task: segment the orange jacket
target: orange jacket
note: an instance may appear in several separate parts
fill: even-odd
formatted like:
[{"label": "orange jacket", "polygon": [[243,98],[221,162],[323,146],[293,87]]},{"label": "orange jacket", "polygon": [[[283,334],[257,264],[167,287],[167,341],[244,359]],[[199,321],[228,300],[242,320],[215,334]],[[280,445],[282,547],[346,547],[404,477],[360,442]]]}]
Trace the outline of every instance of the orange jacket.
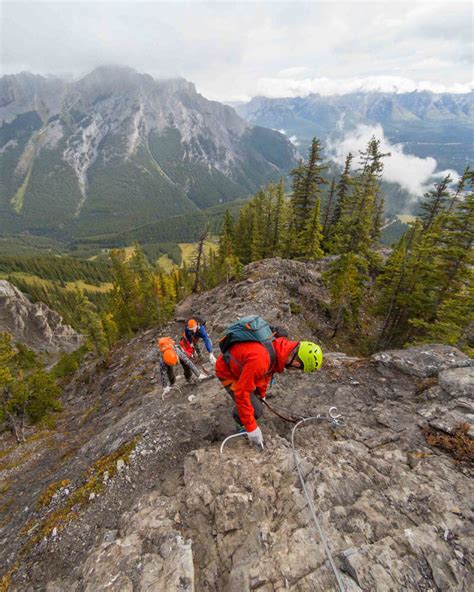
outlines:
[{"label": "orange jacket", "polygon": [[215,369],[217,377],[223,382],[224,386],[230,386],[234,393],[236,406],[240,419],[248,432],[255,430],[257,426],[252,405],[250,401],[251,393],[256,391],[261,398],[265,397],[266,391],[273,374],[283,372],[290,354],[297,346],[299,342],[291,341],[284,337],[279,337],[273,341],[276,357],[274,366],[270,369],[270,356],[265,346],[258,342],[241,342],[233,344],[230,348],[229,352],[232,356],[228,365],[224,360],[222,354],[218,357]]}]

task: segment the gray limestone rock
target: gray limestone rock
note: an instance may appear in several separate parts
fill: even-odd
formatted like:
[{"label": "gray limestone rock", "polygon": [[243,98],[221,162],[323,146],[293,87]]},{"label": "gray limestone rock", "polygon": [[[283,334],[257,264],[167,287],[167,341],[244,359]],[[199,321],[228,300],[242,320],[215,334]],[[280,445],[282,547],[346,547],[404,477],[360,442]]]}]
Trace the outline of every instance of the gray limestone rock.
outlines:
[{"label": "gray limestone rock", "polygon": [[51,352],[66,351],[73,351],[81,345],[82,337],[74,331],[72,327],[64,324],[60,315],[42,303],[32,303],[14,286],[6,280],[0,280],[0,332],[5,331],[11,333],[14,340],[23,343],[34,350]]},{"label": "gray limestone rock", "polygon": [[454,347],[440,344],[431,344],[400,350],[391,350],[374,354],[371,359],[375,362],[385,367],[399,370],[411,376],[422,378],[435,376],[442,371],[451,368],[469,367],[474,365],[474,361]]},{"label": "gray limestone rock", "polygon": [[445,370],[440,372],[438,380],[440,386],[452,396],[455,397],[467,397],[474,399],[474,366],[468,366],[470,367],[454,368]]}]

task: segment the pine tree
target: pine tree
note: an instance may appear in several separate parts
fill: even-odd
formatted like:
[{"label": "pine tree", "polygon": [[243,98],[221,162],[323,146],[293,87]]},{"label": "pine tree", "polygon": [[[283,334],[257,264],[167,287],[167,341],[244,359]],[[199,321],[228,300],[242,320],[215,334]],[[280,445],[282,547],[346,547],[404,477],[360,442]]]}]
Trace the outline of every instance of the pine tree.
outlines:
[{"label": "pine tree", "polygon": [[416,339],[416,343],[442,343],[455,346],[459,348],[471,357],[474,357],[474,277],[471,277],[465,286],[459,291],[451,295],[443,301],[438,310],[434,321],[413,321],[415,327],[421,331],[421,336]]},{"label": "pine tree", "polygon": [[433,222],[438,215],[446,209],[450,200],[450,196],[448,188],[452,180],[449,174],[440,182],[435,184],[434,189],[431,190],[424,194],[426,201],[422,203],[420,207],[422,211],[420,216],[423,221],[423,228],[426,233],[429,230]]},{"label": "pine tree", "polygon": [[[383,168],[382,159],[389,155],[380,153],[380,142],[373,137],[369,142],[366,150],[360,152],[361,165],[355,177],[350,176],[352,156],[348,155],[342,177],[339,184],[341,191],[337,211],[329,245],[330,252],[341,255],[331,266],[326,276],[332,296],[332,306],[335,313],[335,335],[342,325],[354,327],[358,324],[359,310],[363,299],[368,273],[375,274],[380,265],[380,258],[374,250],[381,227],[381,210],[383,202],[379,193]],[[347,294],[342,290],[347,283]]]},{"label": "pine tree", "polygon": [[322,234],[320,220],[320,200],[318,199],[315,204],[308,223],[307,235],[305,240],[306,248],[304,254],[307,259],[314,260],[320,259],[324,254],[321,246],[322,238]]},{"label": "pine tree", "polygon": [[265,221],[265,203],[266,203],[264,191],[262,190],[257,193],[249,204],[251,211],[251,260],[254,261],[263,259],[265,255],[265,238],[266,234]]},{"label": "pine tree", "polygon": [[383,316],[383,322],[375,346],[375,350],[379,349],[381,345],[391,342],[400,322],[403,309],[403,299],[411,280],[413,271],[412,264],[414,260],[414,250],[421,233],[421,226],[419,222],[411,227],[401,238],[386,263],[376,283],[376,288],[378,296],[375,312]]},{"label": "pine tree", "polygon": [[276,188],[273,221],[271,244],[271,251],[272,257],[283,255],[284,244],[285,240],[285,225],[287,214],[285,204],[285,182],[283,177],[282,177]]},{"label": "pine tree", "polygon": [[349,153],[346,158],[344,168],[337,185],[336,190],[336,194],[337,200],[334,208],[334,212],[331,221],[331,229],[334,229],[338,224],[342,216],[347,213],[350,199],[350,194],[352,186],[351,169],[353,157],[352,153]]},{"label": "pine tree", "polygon": [[372,246],[373,245],[377,244],[381,238],[384,219],[384,199],[382,195],[378,195],[375,204],[374,208],[372,226],[370,236]]},{"label": "pine tree", "polygon": [[203,277],[203,272],[205,264],[205,255],[204,250],[205,242],[207,239],[209,230],[207,226],[202,233],[199,239],[195,257],[194,282],[192,292],[196,293],[200,291]]},{"label": "pine tree", "polygon": [[337,335],[342,328],[353,330],[358,324],[358,320],[359,310],[362,304],[364,291],[364,284],[367,280],[367,263],[365,259],[353,253],[349,253],[340,256],[333,264],[325,275],[325,278],[328,284],[331,296],[331,305],[335,321],[334,325],[333,338]]},{"label": "pine tree", "polygon": [[107,348],[110,350],[112,346],[119,337],[119,332],[118,327],[111,312],[104,312],[100,314],[101,322],[105,336],[107,344]]},{"label": "pine tree", "polygon": [[310,221],[314,220],[314,211],[316,202],[320,200],[322,187],[327,182],[322,175],[327,167],[322,164],[321,151],[321,144],[319,140],[314,138],[312,143],[307,164],[301,162],[296,169],[292,172],[293,180],[293,191],[291,199],[291,214],[292,218],[291,227],[294,233],[292,257],[303,257],[307,256],[308,248],[308,241],[314,234]]},{"label": "pine tree", "polygon": [[334,204],[336,193],[336,182],[335,177],[333,177],[327,199],[324,216],[324,220],[322,229],[322,233],[325,241],[329,234],[330,229],[332,220],[334,215]]},{"label": "pine tree", "polygon": [[[462,327],[467,320],[458,319],[457,324],[450,314],[446,303],[450,303],[458,310],[463,310],[465,295],[472,293],[472,277],[474,230],[474,191],[470,191],[452,212],[444,207],[454,199],[447,188],[447,178],[427,194],[429,198],[425,205],[426,216],[422,222],[418,221],[394,251],[378,281],[378,287],[382,287],[378,301],[378,311],[384,315],[384,321],[378,344],[400,345],[422,341],[436,330],[448,325]],[[468,174],[464,182],[472,188],[472,177]],[[398,267],[393,263],[398,255],[400,261]],[[401,256],[404,244],[409,246]],[[398,273],[397,268],[403,270],[402,274]]]},{"label": "pine tree", "polygon": [[25,441],[25,429],[27,420],[35,424],[51,412],[62,410],[58,398],[60,390],[53,376],[45,371],[38,362],[35,355],[24,346],[20,345],[13,347],[11,335],[7,333],[0,333],[0,422],[7,424],[19,444]]},{"label": "pine tree", "polygon": [[234,255],[234,222],[230,212],[226,210],[223,221],[219,238],[219,258],[221,261],[225,261],[225,259]]},{"label": "pine tree", "polygon": [[459,179],[456,189],[449,202],[449,205],[447,209],[447,213],[452,213],[457,204],[460,197],[463,193],[465,188],[466,183],[472,175],[472,171],[471,171],[469,166],[467,166],[463,174]]},{"label": "pine tree", "polygon": [[81,299],[79,305],[79,312],[82,332],[93,347],[97,355],[101,355],[105,354],[108,348],[108,341],[101,318],[97,311],[96,307],[81,293]]}]

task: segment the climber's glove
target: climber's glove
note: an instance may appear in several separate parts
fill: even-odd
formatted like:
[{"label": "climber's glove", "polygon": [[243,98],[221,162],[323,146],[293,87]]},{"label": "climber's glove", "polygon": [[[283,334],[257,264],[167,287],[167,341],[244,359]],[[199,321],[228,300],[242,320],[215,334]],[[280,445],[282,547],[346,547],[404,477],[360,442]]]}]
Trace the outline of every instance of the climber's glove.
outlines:
[{"label": "climber's glove", "polygon": [[201,372],[198,376],[198,380],[203,380],[207,378],[208,377],[205,373]]},{"label": "climber's glove", "polygon": [[210,351],[209,356],[209,360],[212,365],[215,365],[217,360],[212,351],[211,353]]},{"label": "climber's glove", "polygon": [[247,434],[249,441],[262,449],[264,448],[263,437],[261,430],[258,426],[256,429],[250,432],[247,431]]}]

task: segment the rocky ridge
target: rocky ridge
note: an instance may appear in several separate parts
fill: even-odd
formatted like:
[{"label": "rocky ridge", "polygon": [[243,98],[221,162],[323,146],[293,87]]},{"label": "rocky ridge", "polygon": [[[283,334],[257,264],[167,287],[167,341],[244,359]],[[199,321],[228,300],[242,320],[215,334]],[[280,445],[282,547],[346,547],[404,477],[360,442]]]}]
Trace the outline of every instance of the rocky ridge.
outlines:
[{"label": "rocky ridge", "polygon": [[22,343],[35,350],[56,353],[60,351],[73,351],[81,345],[82,337],[71,327],[63,323],[61,316],[43,303],[33,303],[13,285],[5,280],[0,280],[0,332],[8,332],[13,336],[13,340]]},{"label": "rocky ridge", "polygon": [[[90,362],[72,379],[63,396],[68,416],[59,420],[57,430],[8,454],[1,478],[11,485],[2,498],[1,554],[10,571],[10,590],[85,591],[205,590],[334,591],[335,583],[298,481],[289,440],[291,426],[267,411],[262,424],[267,449],[261,454],[241,440],[230,442],[221,457],[218,450],[222,439],[232,431],[229,401],[214,379],[190,386],[182,384],[163,401],[156,378],[152,344],[158,332],[150,331],[118,345],[107,362]],[[306,416],[325,412],[333,405],[344,415],[346,427],[335,429],[325,424],[304,426],[295,439],[305,475],[347,591],[466,590],[472,589],[473,515],[471,505],[472,466],[427,443],[422,428],[447,435],[460,423],[474,423],[474,362],[454,348],[437,344],[402,350],[382,352],[367,360],[338,353],[327,354],[324,369],[314,377],[291,373],[278,378],[269,403]],[[212,337],[218,337],[218,327],[234,320],[236,311],[264,313],[270,321],[283,323],[293,333],[304,332],[305,321],[294,305],[306,306],[294,293],[291,315],[280,316],[287,303],[277,300],[271,308],[263,282],[276,280],[272,287],[280,296],[293,276],[303,294],[319,289],[320,269],[283,261],[250,266],[244,279],[184,303],[182,314],[219,306],[220,318],[208,317]],[[167,331],[179,334],[179,324],[170,326]]]}]

